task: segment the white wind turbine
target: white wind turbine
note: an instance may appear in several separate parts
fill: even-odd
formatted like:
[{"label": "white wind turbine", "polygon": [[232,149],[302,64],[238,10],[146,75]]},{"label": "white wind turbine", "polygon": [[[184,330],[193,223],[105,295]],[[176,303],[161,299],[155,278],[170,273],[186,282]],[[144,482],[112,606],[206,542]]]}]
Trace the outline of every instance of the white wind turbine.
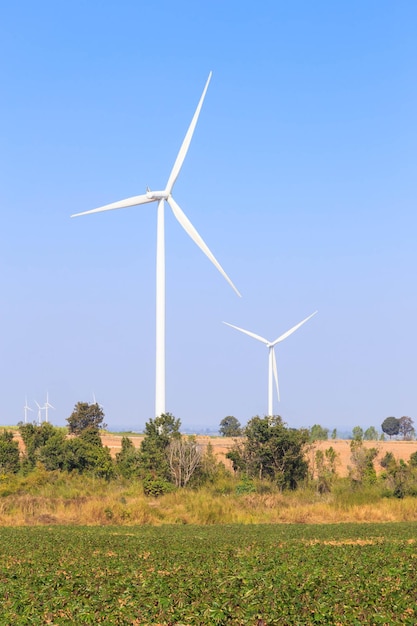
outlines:
[{"label": "white wind turbine", "polygon": [[256,334],[249,331],[223,321],[223,323],[264,343],[268,348],[268,364],[269,362],[268,371],[268,416],[273,416],[273,378],[274,376],[278,400],[280,400],[276,359],[274,347],[288,337],[315,315],[317,311],[315,312],[277,338],[276,340],[271,342],[264,338]]},{"label": "white wind turbine", "polygon": [[152,191],[148,188],[145,194],[132,197],[91,210],[70,216],[72,217],[145,204],[157,201],[157,234],[156,257],[156,356],[155,417],[165,413],[165,257],[164,224],[164,202],[167,202],[177,220],[189,236],[210,260],[239,296],[240,294],[199,234],[179,206],[172,197],[172,191],[184,161],[195,129],[212,73],[210,72],[201,97],[182,144],[167,182],[165,189],[158,191]]},{"label": "white wind turbine", "polygon": [[38,409],[38,424],[41,425],[42,421],[42,411],[44,408],[45,407],[41,407],[37,401],[35,399],[35,404],[37,405]]},{"label": "white wind turbine", "polygon": [[47,391],[46,397],[46,401],[43,407],[42,407],[45,411],[45,421],[48,422],[48,409],[50,408],[54,410],[55,408],[54,406],[49,403],[49,400],[48,393]]},{"label": "white wind turbine", "polygon": [[33,411],[33,409],[28,406],[27,401],[27,396],[25,397],[24,414],[24,422],[27,423],[28,411]]}]

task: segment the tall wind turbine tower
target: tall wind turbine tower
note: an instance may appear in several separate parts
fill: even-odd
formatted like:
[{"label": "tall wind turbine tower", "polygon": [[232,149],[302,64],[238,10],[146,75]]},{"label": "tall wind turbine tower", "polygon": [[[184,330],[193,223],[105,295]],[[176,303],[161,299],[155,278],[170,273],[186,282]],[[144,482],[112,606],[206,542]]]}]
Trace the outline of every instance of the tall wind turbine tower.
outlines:
[{"label": "tall wind turbine tower", "polygon": [[292,334],[305,323],[313,317],[317,312],[316,310],[315,312],[293,327],[281,335],[275,340],[271,342],[264,338],[256,334],[249,331],[225,322],[223,323],[265,344],[268,349],[268,416],[273,417],[273,377],[275,380],[276,389],[277,393],[278,401],[280,400],[276,359],[275,352],[275,346],[281,342]]},{"label": "tall wind turbine tower", "polygon": [[54,411],[55,407],[49,403],[49,400],[48,393],[47,391],[46,397],[46,401],[43,407],[42,407],[45,411],[45,421],[48,422],[48,412],[49,408],[53,409]]},{"label": "tall wind turbine tower", "polygon": [[41,425],[42,421],[42,411],[44,407],[41,407],[37,401],[35,401],[36,406],[37,404],[38,410],[38,425]]},{"label": "tall wind turbine tower", "polygon": [[33,411],[33,409],[28,406],[27,401],[27,396],[25,397],[24,414],[24,421],[25,425],[27,423],[28,411]]},{"label": "tall wind turbine tower", "polygon": [[212,74],[210,71],[207,81],[193,117],[175,161],[164,190],[152,191],[148,189],[146,193],[109,204],[98,208],[73,215],[70,217],[141,205],[153,202],[157,202],[157,233],[156,256],[156,373],[155,396],[155,417],[159,416],[166,412],[165,407],[165,245],[164,222],[164,204],[167,202],[177,220],[189,236],[210,260],[238,295],[240,294],[199,234],[172,196],[173,188],[181,169],[188,150],[196,126]]}]

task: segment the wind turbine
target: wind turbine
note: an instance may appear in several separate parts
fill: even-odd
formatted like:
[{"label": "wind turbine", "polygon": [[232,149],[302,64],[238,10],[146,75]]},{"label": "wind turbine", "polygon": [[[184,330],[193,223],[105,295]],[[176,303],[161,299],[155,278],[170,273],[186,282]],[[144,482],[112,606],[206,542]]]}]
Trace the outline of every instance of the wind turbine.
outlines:
[{"label": "wind turbine", "polygon": [[28,406],[27,401],[27,396],[25,397],[24,414],[24,422],[27,423],[28,410],[29,411],[33,412],[33,409]]},{"label": "wind turbine", "polygon": [[38,409],[38,424],[41,425],[42,421],[42,411],[44,407],[41,407],[37,401],[35,399],[35,404],[37,405]]},{"label": "wind turbine", "polygon": [[274,376],[277,393],[278,401],[280,400],[276,359],[274,347],[292,334],[305,323],[315,315],[317,311],[315,312],[293,327],[281,335],[274,341],[271,342],[264,338],[256,334],[249,331],[223,321],[223,323],[252,337],[260,341],[266,345],[268,349],[268,416],[273,416],[273,378]]},{"label": "wind turbine", "polygon": [[172,196],[173,187],[178,177],[189,147],[209,84],[212,75],[211,71],[202,94],[164,189],[159,191],[152,191],[148,188],[146,193],[109,204],[95,209],[72,215],[72,217],[145,204],[157,201],[157,233],[156,256],[156,373],[155,396],[155,415],[159,416],[165,412],[165,252],[164,219],[164,201],[168,203],[176,219],[190,237],[209,259],[239,296],[240,294],[199,234]]},{"label": "wind turbine", "polygon": [[42,407],[45,411],[45,421],[48,422],[48,409],[50,408],[55,409],[55,407],[49,403],[48,393],[47,391],[46,400],[46,401],[43,407]]}]

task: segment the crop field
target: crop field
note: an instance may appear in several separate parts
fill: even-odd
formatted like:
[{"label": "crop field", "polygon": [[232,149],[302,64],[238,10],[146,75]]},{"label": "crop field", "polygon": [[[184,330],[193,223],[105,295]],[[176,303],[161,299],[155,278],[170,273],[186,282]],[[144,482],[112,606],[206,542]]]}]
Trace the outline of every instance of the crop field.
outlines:
[{"label": "crop field", "polygon": [[94,624],[119,625],[232,625],[373,624],[417,624],[417,523],[388,523],[384,524],[176,526],[144,527],[24,527],[0,529],[0,625],[81,625]]}]

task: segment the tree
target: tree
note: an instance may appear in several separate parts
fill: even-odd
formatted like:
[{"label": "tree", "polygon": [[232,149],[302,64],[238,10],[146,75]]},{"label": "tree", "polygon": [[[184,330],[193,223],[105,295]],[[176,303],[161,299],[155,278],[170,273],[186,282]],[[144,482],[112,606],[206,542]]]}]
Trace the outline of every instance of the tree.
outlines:
[{"label": "tree", "polygon": [[73,411],[69,418],[67,418],[69,433],[78,435],[86,429],[91,428],[99,429],[103,428],[105,429],[107,425],[103,423],[104,417],[104,413],[102,407],[97,403],[90,404],[85,402],[78,402],[75,406]]},{"label": "tree", "polygon": [[121,451],[116,454],[116,468],[119,474],[126,478],[130,478],[139,474],[139,451],[134,446],[130,438],[123,436],[121,443]]},{"label": "tree", "polygon": [[334,440],[338,439],[337,438],[337,430],[335,427],[332,431],[331,435],[331,439]]},{"label": "tree", "polygon": [[359,426],[355,426],[352,430],[353,439],[356,441],[361,441],[363,438],[364,432],[363,434],[363,429]]},{"label": "tree", "polygon": [[23,457],[23,465],[24,469],[32,469],[39,458],[40,450],[47,442],[50,438],[54,436],[59,429],[47,422],[44,422],[38,426],[36,423],[19,423],[19,429],[25,448],[25,453]]},{"label": "tree", "polygon": [[219,430],[222,436],[227,437],[237,437],[242,434],[242,430],[241,425],[238,419],[233,416],[227,416],[221,420]]},{"label": "tree", "polygon": [[171,473],[167,456],[167,450],[170,443],[173,439],[181,437],[180,430],[180,421],[168,412],[148,421],[145,425],[145,436],[140,447],[139,461],[141,470],[142,477],[148,476],[162,478],[168,481],[171,481]]},{"label": "tree", "polygon": [[330,492],[337,475],[337,465],[340,461],[339,456],[332,446],[324,451],[318,449],[315,454],[315,458],[317,479],[317,491],[322,494]]},{"label": "tree", "polygon": [[399,418],[399,434],[402,436],[403,440],[411,440],[415,434],[414,426],[414,422],[411,418],[407,416],[402,416],[404,417]]},{"label": "tree", "polygon": [[376,480],[376,473],[373,462],[378,453],[376,448],[365,448],[362,440],[352,440],[350,445],[351,449],[351,459],[352,465],[348,466],[349,476],[353,484],[373,484]]},{"label": "tree", "polygon": [[393,417],[387,417],[383,422],[381,425],[381,430],[391,438],[393,435],[397,435],[399,433],[400,425],[399,421],[397,418]]},{"label": "tree", "polygon": [[379,439],[379,435],[375,427],[371,426],[366,429],[364,433],[364,439],[367,440],[377,441]]},{"label": "tree", "polygon": [[310,441],[312,442],[322,440],[328,440],[328,436],[329,430],[326,428],[324,428],[318,424],[316,424],[311,427],[310,432]]},{"label": "tree", "polygon": [[173,438],[168,446],[167,453],[169,465],[172,477],[176,487],[185,487],[189,482],[195,471],[201,463],[202,453],[201,448],[198,444],[194,436]]},{"label": "tree", "polygon": [[5,430],[0,434],[0,473],[9,474],[13,474],[18,472],[20,467],[20,458],[18,442],[14,438],[13,432]]},{"label": "tree", "polygon": [[309,432],[305,429],[298,430],[287,427],[280,416],[267,416],[263,418],[256,416],[248,422],[245,431],[245,440],[233,448],[227,456],[232,459],[234,467],[245,470],[250,477],[268,478],[276,482],[281,489],[295,489],[298,483],[307,477],[308,464],[305,458],[304,449],[309,439]]}]

